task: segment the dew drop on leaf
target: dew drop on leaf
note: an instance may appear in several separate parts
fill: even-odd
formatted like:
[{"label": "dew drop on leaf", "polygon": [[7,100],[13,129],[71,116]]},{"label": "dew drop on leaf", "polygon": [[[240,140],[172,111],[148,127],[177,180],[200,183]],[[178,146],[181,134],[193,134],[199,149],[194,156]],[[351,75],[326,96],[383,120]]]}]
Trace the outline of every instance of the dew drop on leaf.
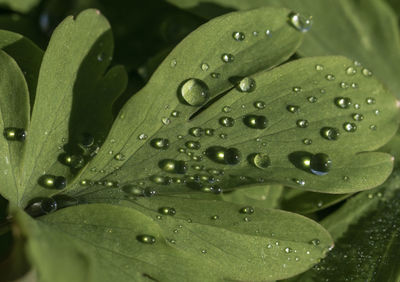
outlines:
[{"label": "dew drop on leaf", "polygon": [[304,179],[293,179],[293,181],[297,184],[301,186],[304,186],[306,183]]},{"label": "dew drop on leaf", "polygon": [[201,67],[202,71],[208,71],[209,67],[210,66],[206,63],[202,63],[200,67]]},{"label": "dew drop on leaf", "polygon": [[219,218],[219,216],[218,215],[215,215],[211,216],[211,219],[214,220],[218,220]]},{"label": "dew drop on leaf", "polygon": [[222,54],[221,58],[223,62],[228,63],[230,63],[234,61],[234,56],[231,54],[225,53],[223,54]]},{"label": "dew drop on leaf", "polygon": [[346,68],[345,73],[346,71],[346,74],[351,76],[356,74],[357,72],[357,71],[354,67],[350,66],[351,67]]},{"label": "dew drop on leaf", "polygon": [[292,251],[292,249],[288,247],[287,246],[284,250],[285,253],[291,253]]},{"label": "dew drop on leaf", "polygon": [[312,140],[308,138],[306,138],[302,140],[303,144],[307,145],[311,145],[312,144]]},{"label": "dew drop on leaf", "polygon": [[261,101],[258,101],[254,102],[254,107],[258,109],[264,109],[266,105],[265,102]]},{"label": "dew drop on leaf", "polygon": [[25,209],[26,212],[33,217],[37,217],[43,215],[51,213],[56,211],[58,207],[58,205],[56,200],[50,197],[45,197],[47,198],[42,197],[44,198],[37,198],[30,201],[28,205]]},{"label": "dew drop on leaf", "polygon": [[256,83],[255,80],[249,77],[244,77],[246,78],[241,79],[237,85],[237,89],[241,92],[250,92],[254,91],[256,87]]},{"label": "dew drop on leaf", "polygon": [[326,139],[329,140],[337,140],[339,138],[340,134],[338,129],[337,128],[329,127],[323,127],[320,132],[321,136]]},{"label": "dew drop on leaf", "polygon": [[367,97],[369,98],[366,98],[366,103],[369,105],[375,104],[376,102],[377,101],[373,98],[371,97]]},{"label": "dew drop on leaf", "polygon": [[241,155],[239,150],[235,148],[227,148],[229,149],[219,146],[213,146],[206,149],[206,156],[213,161],[217,163],[224,164],[234,165],[239,163],[241,159]]},{"label": "dew drop on leaf", "polygon": [[291,12],[288,17],[289,17],[289,23],[297,30],[304,33],[310,30],[312,25],[312,17],[308,17],[303,15],[299,13]]},{"label": "dew drop on leaf", "polygon": [[216,73],[214,72],[210,74],[211,77],[215,79],[219,78],[220,77],[220,73]]},{"label": "dew drop on leaf", "polygon": [[325,77],[328,81],[332,81],[336,79],[334,75],[332,74],[327,74]]},{"label": "dew drop on leaf", "polygon": [[233,32],[232,36],[234,40],[239,41],[243,41],[245,38],[245,34],[242,32]]},{"label": "dew drop on leaf", "polygon": [[361,121],[365,118],[364,117],[363,115],[358,113],[356,113],[352,114],[352,116],[353,120],[357,121]]},{"label": "dew drop on leaf", "polygon": [[355,123],[347,122],[346,121],[343,125],[344,130],[348,132],[355,132],[357,129],[357,127]]},{"label": "dew drop on leaf", "polygon": [[224,126],[225,127],[233,127],[235,123],[235,120],[233,118],[229,117],[221,117],[219,120],[220,125]]},{"label": "dew drop on leaf", "polygon": [[136,237],[139,242],[147,244],[154,244],[156,242],[156,238],[154,236],[148,235],[140,235]]},{"label": "dew drop on leaf", "polygon": [[26,138],[26,132],[23,128],[19,128],[9,127],[4,129],[3,134],[7,141],[24,141]]},{"label": "dew drop on leaf", "polygon": [[241,208],[239,211],[240,213],[245,214],[253,214],[254,212],[254,208],[249,206],[248,206]]},{"label": "dew drop on leaf", "polygon": [[118,161],[122,161],[125,160],[125,155],[121,153],[117,153],[114,157],[114,159]]},{"label": "dew drop on leaf", "polygon": [[310,170],[313,174],[318,175],[324,175],[328,173],[331,167],[332,163],[332,162],[329,156],[323,153],[318,153],[314,155],[313,155],[310,161]]},{"label": "dew drop on leaf", "polygon": [[245,115],[243,119],[244,124],[249,127],[255,129],[264,129],[267,127],[268,123],[268,121],[266,117],[265,116],[253,115]]},{"label": "dew drop on leaf", "polygon": [[204,131],[203,130],[203,129],[198,127],[194,127],[189,129],[189,134],[192,136],[196,137],[200,137],[202,136]]},{"label": "dew drop on leaf", "polygon": [[366,77],[368,77],[372,76],[372,72],[368,69],[367,68],[363,68],[362,70],[362,74]]},{"label": "dew drop on leaf", "polygon": [[44,175],[39,179],[39,183],[42,187],[52,189],[62,189],[66,187],[67,183],[67,181],[65,177],[61,176],[48,175]]},{"label": "dew drop on leaf", "polygon": [[320,64],[316,64],[318,65],[315,65],[315,70],[320,71],[324,70],[324,66]]},{"label": "dew drop on leaf", "polygon": [[228,106],[224,106],[222,109],[222,112],[228,113],[232,111],[232,108]]},{"label": "dew drop on leaf", "polygon": [[351,103],[352,103],[350,98],[344,97],[336,97],[334,101],[336,106],[342,109],[346,109],[350,107]]},{"label": "dew drop on leaf", "polygon": [[298,93],[302,91],[302,88],[300,87],[293,87],[292,90],[293,92]]},{"label": "dew drop on leaf", "polygon": [[159,212],[162,214],[166,215],[170,215],[172,216],[176,214],[176,210],[174,208],[168,207],[163,207],[159,209]]},{"label": "dew drop on leaf", "polygon": [[308,102],[313,103],[315,103],[319,100],[314,96],[310,96],[308,97],[307,98]]},{"label": "dew drop on leaf", "polygon": [[185,146],[189,149],[196,150],[200,149],[201,146],[199,142],[195,141],[187,141],[185,144]]},{"label": "dew drop on leaf", "polygon": [[165,150],[169,148],[169,140],[164,138],[155,138],[151,140],[150,144],[153,148],[158,149]]},{"label": "dew drop on leaf", "polygon": [[167,185],[171,183],[172,181],[173,180],[169,177],[163,176],[153,176],[149,178],[151,179],[150,180],[154,183],[160,185]]},{"label": "dew drop on leaf", "polygon": [[297,121],[296,123],[299,128],[307,128],[309,124],[307,120],[301,119],[302,120],[297,120]]},{"label": "dew drop on leaf", "polygon": [[168,159],[164,159],[159,162],[159,167],[166,172],[171,173],[181,174],[185,174],[188,168],[186,162],[178,160]]},{"label": "dew drop on leaf", "polygon": [[300,108],[299,106],[292,105],[288,105],[286,108],[289,112],[294,113],[295,113],[299,112]]},{"label": "dew drop on leaf", "polygon": [[314,239],[310,241],[311,244],[315,246],[318,246],[320,244],[320,240],[318,239]]},{"label": "dew drop on leaf", "polygon": [[259,168],[263,169],[267,168],[271,165],[271,161],[269,156],[266,154],[260,153],[258,153],[251,156],[251,160],[254,165]]},{"label": "dew drop on leaf", "polygon": [[180,96],[185,103],[191,106],[200,106],[202,105],[208,100],[209,96],[209,89],[206,83],[205,83],[201,80],[195,78],[191,78],[187,80],[183,82],[183,83],[180,87],[179,91],[178,91]]}]

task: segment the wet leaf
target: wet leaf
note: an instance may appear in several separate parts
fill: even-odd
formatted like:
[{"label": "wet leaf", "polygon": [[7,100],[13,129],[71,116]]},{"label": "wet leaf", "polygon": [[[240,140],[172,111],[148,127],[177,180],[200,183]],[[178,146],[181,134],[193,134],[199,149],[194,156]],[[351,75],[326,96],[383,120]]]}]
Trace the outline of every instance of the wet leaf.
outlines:
[{"label": "wet leaf", "polygon": [[[147,277],[159,281],[220,281],[224,279],[235,279],[260,281],[266,278],[273,280],[291,276],[306,269],[324,255],[332,243],[329,234],[315,222],[301,216],[281,211],[257,208],[253,214],[246,215],[239,212],[242,206],[224,202],[168,197],[159,197],[153,200],[143,199],[138,201],[120,203],[128,207],[99,204],[83,205],[62,210],[56,213],[42,217],[37,222],[20,214],[20,220],[29,236],[29,251],[41,281],[119,281],[145,281]],[[177,212],[173,215],[166,215],[159,210],[164,207],[174,207]],[[314,245],[310,242],[319,239],[319,244]]]}]

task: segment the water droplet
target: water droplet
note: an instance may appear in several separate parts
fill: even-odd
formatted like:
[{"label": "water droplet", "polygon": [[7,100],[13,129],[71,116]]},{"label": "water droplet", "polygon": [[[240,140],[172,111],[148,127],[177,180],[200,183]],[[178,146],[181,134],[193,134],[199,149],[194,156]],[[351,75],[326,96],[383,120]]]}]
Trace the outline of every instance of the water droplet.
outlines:
[{"label": "water droplet", "polygon": [[228,63],[230,63],[234,61],[234,56],[231,54],[225,53],[223,54],[222,54],[221,58],[223,62]]},{"label": "water droplet", "polygon": [[344,97],[336,97],[334,101],[336,106],[340,108],[345,109],[349,108],[351,104],[352,103],[350,98]]},{"label": "water droplet", "polygon": [[26,212],[33,217],[36,217],[54,212],[58,209],[58,204],[56,200],[50,197],[46,198],[44,197],[40,197],[42,198],[36,198],[30,201],[28,205],[25,209]]},{"label": "water droplet", "polygon": [[329,127],[325,127],[321,129],[320,133],[322,137],[328,140],[336,140],[338,139],[340,134],[338,129],[336,128]]},{"label": "water droplet", "polygon": [[320,93],[323,94],[327,93],[326,92],[326,90],[324,89],[320,89]]},{"label": "water droplet", "polygon": [[271,37],[272,33],[271,30],[267,29],[265,32],[265,35],[269,37]]},{"label": "water droplet", "polygon": [[208,100],[209,96],[209,89],[206,83],[205,83],[201,80],[193,78],[186,80],[180,87],[179,93],[184,102],[192,106],[200,106],[202,105]]},{"label": "water droplet", "polygon": [[312,144],[312,140],[308,138],[306,138],[302,140],[303,144],[307,145],[311,145]]},{"label": "water droplet", "polygon": [[356,124],[348,122],[345,122],[343,125],[344,130],[348,132],[355,132],[357,128]]},{"label": "water droplet", "polygon": [[61,176],[47,175],[42,175],[44,176],[40,177],[39,182],[40,185],[46,188],[55,189],[62,189],[66,187],[67,183],[67,181],[65,177]]},{"label": "water droplet", "polygon": [[356,104],[358,103],[354,104],[354,109],[360,109],[361,108],[360,104]]},{"label": "water droplet", "polygon": [[221,76],[219,75],[221,74],[217,73],[214,72],[210,74],[211,77],[215,79],[219,78]]},{"label": "water droplet", "polygon": [[332,162],[328,155],[327,155],[323,153],[318,153],[314,155],[313,155],[310,161],[310,170],[313,174],[318,175],[324,175],[328,173],[331,167],[332,163]]},{"label": "water droplet", "polygon": [[341,82],[339,85],[342,89],[346,89],[349,88],[349,84],[345,82]]},{"label": "water droplet", "polygon": [[234,40],[239,41],[243,41],[245,38],[245,36],[243,32],[233,32],[232,36]]},{"label": "water droplet", "polygon": [[358,113],[354,113],[353,115],[352,113],[352,118],[356,121],[361,121],[365,118],[364,117],[363,115]]},{"label": "water droplet", "polygon": [[229,149],[219,146],[215,146],[207,148],[206,152],[205,152],[207,157],[211,159],[213,161],[221,164],[225,164],[234,165],[239,163],[241,159],[241,155],[239,150],[235,148],[227,148]]},{"label": "water droplet", "polygon": [[253,164],[257,167],[263,169],[267,168],[271,165],[271,161],[269,156],[266,154],[260,153],[256,153],[258,154],[253,154],[252,158],[251,159]]},{"label": "water droplet", "polygon": [[205,130],[205,134],[208,136],[213,136],[214,134],[214,130],[210,128],[206,128]]},{"label": "water droplet", "polygon": [[372,76],[372,72],[368,69],[367,68],[363,68],[362,70],[362,74],[366,77],[368,77]]},{"label": "water droplet", "polygon": [[73,155],[65,154],[61,154],[59,157],[59,161],[63,164],[72,168],[76,168],[77,169],[83,167],[84,163],[84,159],[83,156],[79,155]]},{"label": "water droplet", "polygon": [[9,127],[4,129],[3,134],[7,141],[24,141],[27,135],[25,130],[21,128],[20,128]]},{"label": "water droplet", "polygon": [[228,106],[224,106],[222,109],[222,112],[228,113],[232,111],[232,108]]},{"label": "water droplet", "polygon": [[304,186],[306,183],[304,179],[293,179],[293,181],[297,184],[301,186]]},{"label": "water droplet", "polygon": [[165,150],[169,148],[169,140],[164,138],[155,138],[151,140],[150,144],[153,148],[158,149]]},{"label": "water droplet", "polygon": [[328,81],[332,81],[336,79],[334,75],[332,74],[327,74],[325,77]]},{"label": "water droplet", "polygon": [[229,117],[221,117],[219,120],[219,122],[222,126],[227,127],[233,127],[235,123],[235,120],[233,118]]},{"label": "water droplet", "polygon": [[367,97],[369,98],[366,98],[366,103],[369,105],[377,103],[375,102],[377,101],[373,98],[371,97]]},{"label": "water droplet", "polygon": [[288,247],[287,247],[284,249],[285,253],[291,253],[292,251],[292,249]]},{"label": "water droplet", "polygon": [[159,167],[163,170],[169,173],[184,174],[185,174],[188,168],[188,167],[185,161],[176,160],[170,159],[164,159],[159,162]]},{"label": "water droplet", "polygon": [[295,113],[299,112],[300,108],[299,106],[292,105],[288,105],[286,108],[289,112],[294,113]]},{"label": "water droplet", "polygon": [[170,66],[174,68],[177,64],[177,60],[176,59],[172,59],[170,63]]},{"label": "water droplet", "polygon": [[176,111],[172,111],[171,114],[171,116],[176,118],[179,117],[180,113],[181,112]]},{"label": "water droplet", "polygon": [[268,123],[268,121],[266,117],[265,116],[251,115],[246,115],[243,119],[244,124],[249,127],[255,129],[264,129],[267,127]]},{"label": "water droplet", "polygon": [[195,141],[187,141],[185,144],[185,146],[189,149],[196,150],[200,149],[201,146],[199,142]]},{"label": "water droplet", "polygon": [[358,84],[353,82],[352,84],[351,82],[351,87],[354,89],[358,88]]},{"label": "water droplet", "polygon": [[202,250],[201,251],[202,254],[207,254],[207,250],[204,249]]},{"label": "water droplet", "polygon": [[227,134],[223,133],[222,133],[218,136],[222,139],[225,139],[229,136]]},{"label": "water droplet", "polygon": [[249,77],[244,77],[246,78],[241,79],[237,86],[237,89],[241,92],[246,92],[248,93],[254,91],[256,87],[256,83],[255,80]]},{"label": "water droplet", "polygon": [[314,96],[309,96],[311,97],[307,97],[307,100],[311,103],[315,103],[319,100]]},{"label": "water droplet", "polygon": [[362,65],[359,61],[355,60],[353,63],[354,65],[358,67],[362,66]]},{"label": "water droplet", "polygon": [[297,121],[296,123],[299,128],[307,128],[309,124],[310,123],[306,120],[302,119],[301,120],[297,120]]},{"label": "water droplet", "polygon": [[320,240],[318,239],[313,239],[313,241],[312,239],[310,243],[314,245],[314,246],[318,246],[320,244]]},{"label": "water droplet", "polygon": [[204,130],[202,128],[196,127],[191,128],[189,130],[189,134],[195,137],[201,137],[203,134]]},{"label": "water droplet", "polygon": [[93,136],[91,134],[87,133],[83,133],[80,138],[80,142],[79,142],[82,146],[87,148],[92,146],[94,145],[94,141],[95,141]]},{"label": "water droplet", "polygon": [[357,72],[357,71],[354,67],[350,66],[351,67],[346,68],[345,73],[346,71],[346,74],[351,76],[356,74]]},{"label": "water droplet", "polygon": [[381,112],[377,109],[376,109],[372,112],[376,115],[379,115],[380,113]]},{"label": "water droplet", "polygon": [[168,207],[163,207],[159,209],[159,212],[162,214],[166,215],[170,215],[172,216],[176,214],[176,210],[174,208]]},{"label": "water droplet", "polygon": [[320,64],[316,64],[318,65],[315,65],[315,69],[318,71],[320,71],[324,70],[324,66]]},{"label": "water droplet", "polygon": [[147,244],[154,244],[156,242],[156,238],[154,236],[148,235],[140,235],[136,237],[139,242]]},{"label": "water droplet", "polygon": [[209,67],[210,66],[206,63],[202,63],[200,66],[201,70],[204,71],[208,71]]},{"label": "water droplet", "polygon": [[255,102],[254,103],[254,107],[258,109],[264,109],[266,105],[263,101],[257,101]]},{"label": "water droplet", "polygon": [[292,90],[293,92],[298,93],[302,91],[302,88],[300,87],[293,87]]},{"label": "water droplet", "polygon": [[149,178],[151,179],[150,180],[156,184],[161,185],[167,185],[171,183],[172,181],[173,180],[169,177],[161,176],[153,176]]},{"label": "water droplet", "polygon": [[343,180],[347,182],[348,181],[350,180],[350,177],[346,176],[343,176]]},{"label": "water droplet", "polygon": [[169,125],[171,122],[171,120],[167,117],[163,117],[161,120],[164,125]]},{"label": "water droplet", "polygon": [[297,30],[304,33],[310,30],[312,25],[312,17],[307,17],[298,13],[292,12],[289,15],[289,21],[292,26]]},{"label": "water droplet", "polygon": [[377,126],[375,125],[371,125],[370,124],[369,129],[375,131],[377,128]]}]

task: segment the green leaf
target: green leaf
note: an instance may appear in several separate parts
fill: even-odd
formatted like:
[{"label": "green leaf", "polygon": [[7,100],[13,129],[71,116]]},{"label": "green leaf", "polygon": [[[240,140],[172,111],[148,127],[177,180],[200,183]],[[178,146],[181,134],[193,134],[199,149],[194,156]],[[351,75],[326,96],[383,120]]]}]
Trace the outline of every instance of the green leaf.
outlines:
[{"label": "green leaf", "polygon": [[125,88],[127,79],[124,69],[118,65],[107,71],[111,58],[113,47],[112,36],[108,22],[97,10],[85,10],[75,19],[68,17],[54,32],[44,56],[39,75],[35,104],[32,115],[32,122],[29,128],[29,137],[26,142],[23,172],[22,200],[50,193],[38,186],[38,180],[43,173],[66,176],[68,181],[72,176],[74,171],[56,161],[66,154],[73,154],[76,147],[70,147],[67,143],[75,144],[81,137],[84,132],[96,139],[96,144],[101,144],[100,139],[105,137],[113,119],[111,109],[112,103]]},{"label": "green leaf", "polygon": [[38,76],[40,67],[43,56],[43,51],[38,47],[31,41],[23,36],[19,34],[3,30],[0,30],[0,48],[3,50],[15,60],[24,74],[29,90],[30,100],[30,104],[32,108],[35,98]]},{"label": "green leaf", "polygon": [[308,214],[324,209],[341,201],[351,196],[353,194],[332,194],[318,193],[300,190],[296,189],[286,188],[282,193],[282,198],[280,203],[280,207],[285,210],[301,214]]},{"label": "green leaf", "polygon": [[335,239],[335,247],[323,261],[311,270],[293,279],[293,281],[303,281],[340,280],[344,274],[347,279],[354,281],[398,281],[400,277],[398,255],[400,244],[400,224],[399,217],[400,207],[399,172],[397,169],[388,181],[381,187],[370,191],[366,191],[347,201],[347,203],[337,211],[321,222],[330,232]]},{"label": "green leaf", "polygon": [[20,192],[21,162],[21,151],[23,147],[23,143],[26,133],[25,131],[29,123],[29,97],[27,85],[22,72],[15,61],[8,55],[4,52],[0,51],[0,118],[0,125],[3,135],[0,139],[0,150],[2,158],[0,165],[2,173],[0,180],[0,194],[12,203],[16,203],[21,196]]},{"label": "green leaf", "polygon": [[0,6],[4,8],[10,9],[10,10],[23,13],[27,13],[40,3],[40,0],[0,0]]},{"label": "green leaf", "polygon": [[[29,236],[28,249],[41,281],[94,281],[145,281],[149,278],[159,281],[219,281],[230,279],[250,281],[273,280],[292,276],[305,270],[323,256],[332,244],[329,234],[316,223],[306,218],[287,212],[257,208],[253,214],[246,215],[238,212],[243,206],[217,201],[197,200],[174,197],[159,197],[149,200],[143,198],[139,201],[123,202],[127,207],[99,204],[83,205],[62,210],[34,221],[20,213],[20,221]],[[163,207],[173,207],[177,210],[174,216],[160,214],[159,209]],[[153,236],[156,241],[152,244],[141,243],[143,235]],[[312,244],[317,238],[320,244]],[[218,215],[217,219],[212,219],[213,215]]]},{"label": "green leaf", "polygon": [[[193,118],[188,121],[188,117],[193,108],[181,103],[175,95],[180,83],[169,79],[163,84],[153,80],[139,93],[134,96],[122,111],[102,149],[81,177],[87,184],[95,182],[93,186],[73,186],[68,195],[80,197],[90,201],[96,201],[100,198],[121,197],[121,191],[131,191],[134,186],[134,193],[147,195],[229,190],[235,187],[264,182],[278,182],[287,186],[325,193],[347,193],[376,187],[386,179],[392,170],[392,161],[390,155],[376,152],[366,152],[380,147],[392,137],[397,128],[397,109],[394,97],[374,78],[360,74],[349,76],[345,70],[350,67],[357,68],[350,60],[340,57],[318,57],[295,61],[274,69],[251,75],[257,85],[252,93],[243,93],[235,88]],[[332,167],[326,175],[313,174],[306,162],[315,156],[321,157],[321,153],[328,155],[332,162]],[[214,154],[216,146],[238,149],[241,156],[239,164],[229,165],[217,160]],[[260,130],[246,126],[244,117],[250,113],[267,117],[267,128]],[[327,127],[336,128],[340,133],[338,140],[328,140],[320,135]],[[165,150],[155,150],[154,138],[169,139],[169,148]],[[213,136],[194,137],[191,128],[211,129]],[[222,117],[231,117],[236,122],[233,127],[220,126]],[[341,97],[350,97],[352,105],[338,106]],[[348,121],[358,128],[353,132],[347,132],[345,128]],[[300,111],[293,113],[287,110],[288,105],[299,106]],[[188,140],[198,142],[194,149],[186,149]],[[255,160],[254,156],[257,152],[264,156],[265,163]],[[308,121],[308,126],[303,128],[297,124],[303,119]],[[262,100],[265,106],[262,110],[253,105]],[[181,113],[179,118],[169,117],[174,110]],[[172,121],[167,126],[162,123],[163,116]],[[361,121],[355,121],[354,113],[363,117]],[[176,160],[176,170],[167,167]],[[118,184],[124,189],[107,189]],[[225,151],[228,157],[237,153],[230,151]],[[159,93],[163,93],[163,100],[157,100]],[[173,75],[174,71],[169,68],[168,75]],[[227,106],[231,108],[229,112],[222,110]],[[326,79],[330,75],[335,76],[334,80]],[[179,166],[188,169],[180,172]],[[306,144],[308,139],[312,139],[312,144]],[[186,148],[183,153],[179,153],[180,148]],[[221,134],[226,134],[228,138],[221,138]],[[167,86],[172,89],[168,96]],[[184,177],[180,173],[186,172]]]}]

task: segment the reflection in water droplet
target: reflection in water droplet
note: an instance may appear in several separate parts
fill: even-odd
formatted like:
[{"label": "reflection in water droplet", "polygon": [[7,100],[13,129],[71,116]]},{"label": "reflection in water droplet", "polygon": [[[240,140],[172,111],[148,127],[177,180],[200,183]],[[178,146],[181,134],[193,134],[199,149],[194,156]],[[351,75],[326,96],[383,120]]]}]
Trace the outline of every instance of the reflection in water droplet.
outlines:
[{"label": "reflection in water droplet", "polygon": [[292,249],[288,247],[287,247],[284,249],[285,253],[291,253],[292,251]]},{"label": "reflection in water droplet", "polygon": [[122,161],[125,160],[125,155],[121,153],[117,153],[114,157],[114,159],[118,161]]},{"label": "reflection in water droplet", "polygon": [[301,119],[302,120],[297,120],[297,121],[296,123],[299,128],[307,128],[309,124],[307,120]]},{"label": "reflection in water droplet", "polygon": [[366,98],[366,103],[369,105],[377,103],[375,102],[377,101],[373,98],[371,97],[367,97],[369,98]]},{"label": "reflection in water droplet", "polygon": [[233,32],[232,36],[234,40],[239,41],[243,41],[245,38],[245,36],[243,32]]},{"label": "reflection in water droplet", "polygon": [[7,141],[24,141],[26,138],[26,132],[23,128],[19,128],[9,127],[8,128],[4,128],[3,134]]},{"label": "reflection in water droplet", "polygon": [[292,90],[293,92],[298,93],[302,91],[302,88],[300,87],[293,87]]},{"label": "reflection in water droplet", "polygon": [[234,61],[234,56],[232,54],[224,53],[221,57],[222,61],[226,63],[230,63]]},{"label": "reflection in water droplet", "polygon": [[155,138],[151,140],[150,144],[153,148],[158,149],[165,150],[169,148],[169,140],[164,138]]},{"label": "reflection in water droplet", "polygon": [[220,73],[216,73],[214,72],[210,74],[211,77],[215,79],[219,78],[220,77]]},{"label": "reflection in water droplet", "polygon": [[304,179],[293,179],[293,181],[297,184],[301,186],[304,186],[306,183]]},{"label": "reflection in water droplet", "polygon": [[354,109],[360,109],[361,108],[360,104],[356,103],[355,105],[354,103]]},{"label": "reflection in water droplet", "polygon": [[269,156],[266,154],[260,153],[256,153],[258,154],[254,154],[251,159],[253,164],[257,167],[263,169],[267,168],[271,165],[271,161]]},{"label": "reflection in water droplet", "polygon": [[263,101],[257,101],[255,102],[254,103],[254,107],[258,109],[264,109],[266,105]]},{"label": "reflection in water droplet", "polygon": [[254,91],[256,87],[256,83],[255,80],[249,77],[244,77],[246,78],[241,79],[237,86],[237,89],[242,92],[250,92]]},{"label": "reflection in water droplet", "polygon": [[320,240],[318,239],[313,239],[313,241],[312,239],[310,243],[314,245],[314,246],[318,246],[320,244]]},{"label": "reflection in water droplet", "polygon": [[264,129],[267,127],[268,123],[268,121],[266,117],[265,116],[253,115],[246,115],[243,119],[244,124],[249,127],[255,129]]},{"label": "reflection in water droplet", "polygon": [[288,105],[286,108],[289,112],[294,113],[295,113],[299,112],[300,108],[299,106],[292,105]]},{"label": "reflection in water droplet", "polygon": [[379,115],[380,113],[381,112],[377,109],[372,112],[376,115]]},{"label": "reflection in water droplet", "polygon": [[211,216],[211,219],[214,220],[218,220],[219,218],[219,216],[218,215],[215,215]]},{"label": "reflection in water droplet", "polygon": [[36,217],[51,213],[56,211],[58,207],[58,204],[56,200],[50,197],[44,198],[46,197],[42,197],[40,198],[36,198],[30,201],[28,205],[25,209],[26,212],[33,217]]},{"label": "reflection in water droplet", "polygon": [[201,146],[199,142],[195,141],[187,141],[185,144],[185,146],[189,149],[196,150],[200,149]]},{"label": "reflection in water droplet", "polygon": [[345,122],[343,125],[344,130],[348,132],[354,132],[358,129],[357,128],[356,124],[348,122]]},{"label": "reflection in water droplet", "polygon": [[338,129],[336,128],[329,127],[325,127],[321,129],[320,133],[322,137],[328,140],[336,140],[338,139],[340,134]]},{"label": "reflection in water droplet", "polygon": [[176,111],[172,111],[171,114],[171,116],[176,118],[179,117],[180,113],[181,112]]},{"label": "reflection in water droplet", "polygon": [[188,168],[186,162],[179,160],[168,159],[164,159],[159,162],[159,167],[163,170],[169,173],[184,174],[185,174]]},{"label": "reflection in water droplet", "polygon": [[324,175],[328,173],[331,167],[332,163],[332,162],[329,156],[323,153],[318,153],[314,155],[313,155],[310,162],[310,170],[313,174],[318,175]]},{"label": "reflection in water droplet", "polygon": [[247,206],[242,208],[238,211],[241,213],[246,214],[253,214],[254,212],[254,208],[250,206]]},{"label": "reflection in water droplet", "polygon": [[213,136],[214,134],[214,130],[210,128],[206,128],[205,130],[205,134],[208,136]]},{"label": "reflection in water droplet", "polygon": [[349,108],[351,104],[352,103],[350,98],[344,97],[336,97],[334,101],[336,106],[340,108],[345,109]]},{"label": "reflection in water droplet", "polygon": [[304,33],[310,30],[312,25],[312,17],[307,17],[298,13],[292,12],[291,12],[288,17],[289,17],[289,23],[297,30]]},{"label": "reflection in water droplet", "polygon": [[221,117],[219,120],[219,122],[222,126],[227,127],[233,127],[235,123],[235,120],[233,118],[229,117]]},{"label": "reflection in water droplet", "polygon": [[302,140],[303,144],[307,145],[311,145],[312,144],[312,140],[308,138],[306,138]]},{"label": "reflection in water droplet", "polygon": [[192,106],[200,106],[202,105],[208,100],[209,96],[209,89],[207,85],[202,81],[198,79],[192,78],[187,80],[180,86],[179,93],[184,102]]},{"label": "reflection in water droplet", "polygon": [[357,72],[357,70],[353,67],[351,66],[347,68],[346,69],[345,71],[347,75],[351,75],[351,76],[356,74]]},{"label": "reflection in water droplet", "polygon": [[339,85],[342,89],[346,89],[349,88],[349,84],[345,82],[341,82]]},{"label": "reflection in water droplet", "polygon": [[366,68],[363,68],[362,70],[362,74],[366,77],[368,77],[372,76],[372,72]]},{"label": "reflection in water droplet", "polygon": [[154,244],[156,242],[156,238],[154,236],[148,235],[140,235],[136,237],[139,242],[147,244]]},{"label": "reflection in water droplet", "polygon": [[356,113],[352,114],[352,116],[353,120],[357,121],[361,121],[365,118],[364,117],[363,115],[358,113]]}]

